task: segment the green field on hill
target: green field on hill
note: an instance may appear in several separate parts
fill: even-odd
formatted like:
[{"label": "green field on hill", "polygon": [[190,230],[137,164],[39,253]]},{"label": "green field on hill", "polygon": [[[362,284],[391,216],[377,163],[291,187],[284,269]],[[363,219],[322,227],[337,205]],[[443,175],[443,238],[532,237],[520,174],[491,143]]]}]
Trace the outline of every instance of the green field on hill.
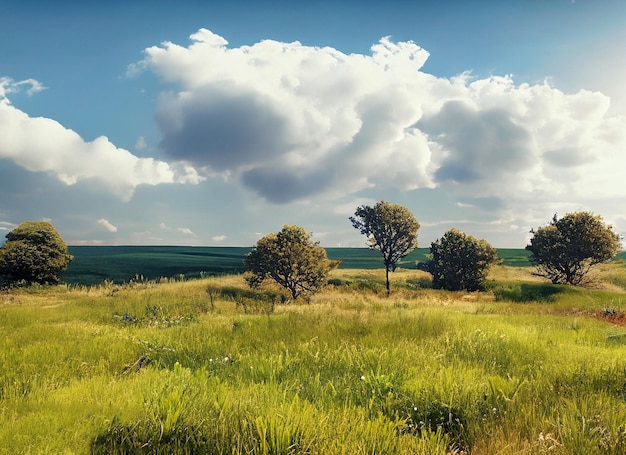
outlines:
[{"label": "green field on hill", "polygon": [[[70,246],[70,252],[75,258],[62,278],[65,282],[92,285],[108,280],[121,283],[141,277],[145,279],[168,278],[183,275],[188,278],[198,277],[202,274],[215,275],[243,272],[243,261],[250,248],[246,247],[189,247],[167,246]],[[383,267],[381,255],[377,252],[364,248],[327,248],[329,258],[342,260],[340,269],[378,269]],[[505,265],[524,267],[529,265],[527,258],[529,253],[522,249],[499,249],[498,252]],[[399,266],[405,268],[414,268],[417,261],[426,261],[429,250],[425,248],[419,248],[403,259]]]}]

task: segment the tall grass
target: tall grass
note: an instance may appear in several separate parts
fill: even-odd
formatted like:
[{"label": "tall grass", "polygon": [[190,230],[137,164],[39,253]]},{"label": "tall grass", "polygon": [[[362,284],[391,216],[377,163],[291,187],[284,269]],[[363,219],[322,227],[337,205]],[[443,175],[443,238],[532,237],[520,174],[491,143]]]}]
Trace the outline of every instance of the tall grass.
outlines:
[{"label": "tall grass", "polygon": [[494,271],[490,292],[468,294],[430,290],[426,276],[418,271],[400,270],[394,274],[390,298],[376,288],[382,276],[380,271],[334,271],[333,284],[309,301],[290,305],[276,304],[272,311],[248,314],[236,300],[248,292],[240,275],[161,283],[148,281],[87,287],[67,286],[18,290],[0,295],[0,453],[46,453],[385,454],[508,453],[517,454],[558,453],[623,454],[626,447],[626,330],[603,317],[602,308],[621,313],[625,294],[609,278],[624,272],[619,264],[603,270],[594,289],[562,288],[539,282],[526,271],[503,268]]}]

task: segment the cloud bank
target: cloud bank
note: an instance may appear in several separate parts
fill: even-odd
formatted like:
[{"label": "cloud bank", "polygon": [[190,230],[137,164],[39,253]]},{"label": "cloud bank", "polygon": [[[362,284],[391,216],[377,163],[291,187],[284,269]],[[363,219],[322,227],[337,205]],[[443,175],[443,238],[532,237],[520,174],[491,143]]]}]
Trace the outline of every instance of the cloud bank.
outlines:
[{"label": "cloud bank", "polygon": [[329,47],[320,48],[268,40],[249,46],[229,48],[227,40],[203,28],[191,36],[191,44],[186,47],[169,42],[146,49],[144,59],[130,68],[131,72],[149,69],[174,89],[160,95],[155,113],[162,135],[161,148],[166,159],[184,161],[204,174],[237,179],[264,199],[276,203],[287,203],[323,194],[334,196],[352,194],[369,188],[405,190],[442,187],[478,198],[494,198],[511,201],[526,197],[549,198],[623,197],[621,177],[614,169],[623,169],[626,162],[626,118],[609,116],[610,99],[599,92],[563,93],[546,82],[516,85],[512,76],[475,79],[468,73],[452,78],[435,77],[420,70],[430,54],[413,42],[395,43],[385,37],[372,47],[370,55],[346,54]]},{"label": "cloud bank", "polygon": [[425,76],[417,72],[428,56],[427,52],[412,43],[395,44],[385,38],[373,48],[373,56],[346,55],[334,49],[308,47],[300,44],[263,41],[252,46],[229,49],[225,40],[206,29],[191,36],[193,43],[187,48],[170,43],[146,49],[146,57],[137,67],[148,68],[180,89],[160,95],[156,114],[163,136],[161,146],[167,158],[186,161],[210,174],[238,177],[248,187],[269,201],[281,203],[304,198],[323,192],[344,193],[379,185],[401,186],[408,189],[433,184],[424,171],[430,159],[426,138],[415,128],[407,128],[421,118],[420,106],[410,99],[411,93],[420,92],[419,81]]},{"label": "cloud bank", "polygon": [[103,183],[123,199],[129,199],[136,187],[143,184],[155,185],[180,181],[197,182],[200,177],[185,169],[179,170],[165,162],[149,158],[139,158],[126,150],[115,146],[104,135],[91,142],[86,142],[75,132],[66,128],[54,120],[41,117],[33,118],[11,105],[7,95],[15,92],[26,86],[30,87],[27,92],[31,94],[43,89],[42,85],[32,79],[25,81],[15,82],[8,78],[0,78],[0,158],[10,159],[21,167],[33,172],[46,172],[54,174],[58,179],[68,185],[72,185],[80,181],[91,180]]},{"label": "cloud bank", "polygon": [[[621,209],[626,195],[620,172],[626,167],[626,119],[610,111],[611,99],[599,92],[563,93],[547,81],[517,84],[511,75],[476,78],[470,72],[447,78],[425,73],[423,67],[430,54],[415,43],[381,39],[368,54],[346,54],[336,49],[265,40],[249,46],[231,47],[224,38],[201,28],[186,46],[168,42],[146,49],[142,60],[129,68],[129,74],[154,73],[162,84],[153,107],[158,135],[136,131],[135,154],[112,143],[104,135],[90,142],[51,118],[32,117],[11,104],[10,99],[18,90],[32,96],[47,88],[33,78],[22,82],[0,77],[0,162],[4,162],[4,187],[12,190],[15,210],[6,217],[14,221],[52,210],[79,210],[77,205],[55,208],[59,200],[87,188],[98,187],[97,194],[86,190],[74,199],[82,201],[81,210],[92,210],[87,222],[96,232],[130,242],[203,243],[202,230],[229,233],[207,237],[205,241],[247,244],[254,233],[238,233],[242,226],[263,223],[254,229],[276,229],[272,223],[297,222],[316,225],[315,232],[336,232],[356,206],[389,197],[408,204],[434,236],[449,225],[480,229],[483,237],[501,235],[508,245],[510,231],[523,238],[530,227],[548,222],[554,212],[593,209],[626,233]],[[32,190],[24,180],[27,173],[44,185]],[[160,220],[177,220],[183,227],[159,225]],[[121,209],[109,192],[127,202]],[[155,234],[143,225],[160,226]],[[153,187],[148,191],[135,191],[141,185]],[[345,245],[354,242],[345,234]],[[208,207],[205,216],[197,208]]]}]

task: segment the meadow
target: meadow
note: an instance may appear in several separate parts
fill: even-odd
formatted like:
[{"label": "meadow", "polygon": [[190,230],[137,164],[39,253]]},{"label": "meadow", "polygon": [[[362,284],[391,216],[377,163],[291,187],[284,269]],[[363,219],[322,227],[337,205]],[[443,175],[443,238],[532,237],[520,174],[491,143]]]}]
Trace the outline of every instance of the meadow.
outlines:
[{"label": "meadow", "polygon": [[491,273],[487,290],[476,294],[431,290],[429,274],[403,267],[392,274],[392,294],[386,297],[382,269],[334,269],[329,286],[307,301],[282,305],[275,288],[252,293],[239,273],[192,279],[133,280],[119,285],[109,280],[93,286],[65,285],[4,291],[0,297],[0,454],[403,454],[626,454],[626,305],[626,265],[620,259],[599,268],[586,288],[556,286],[534,277],[530,267],[496,266]]},{"label": "meadow", "polygon": [[[243,261],[251,247],[190,247],[168,246],[70,246],[69,251],[75,257],[62,279],[68,283],[95,285],[107,280],[117,283],[122,283],[142,277],[149,280],[164,277],[177,277],[196,278],[208,275],[220,275],[244,272]],[[379,269],[382,265],[382,259],[379,253],[366,248],[327,248],[328,258],[341,260],[340,269]],[[499,255],[506,265],[517,266],[528,266],[528,253],[522,249],[499,249]],[[416,262],[426,260],[429,248],[418,248],[401,261],[400,267],[413,268]]]}]

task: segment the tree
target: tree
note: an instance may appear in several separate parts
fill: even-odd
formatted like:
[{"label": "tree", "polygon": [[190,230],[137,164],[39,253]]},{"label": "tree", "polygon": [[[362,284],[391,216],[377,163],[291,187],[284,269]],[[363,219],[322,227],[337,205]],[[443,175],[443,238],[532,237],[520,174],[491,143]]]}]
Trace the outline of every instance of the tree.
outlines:
[{"label": "tree", "polygon": [[431,259],[428,264],[428,270],[433,276],[433,287],[438,289],[475,291],[483,289],[490,266],[498,262],[497,250],[484,240],[480,240],[453,227],[439,239],[432,243],[430,249]]},{"label": "tree", "polygon": [[0,250],[0,275],[13,282],[24,281],[28,283],[53,284],[61,281],[58,275],[65,270],[74,257],[68,253],[67,245],[51,223],[42,221],[25,221],[6,235],[7,240]]},{"label": "tree", "polygon": [[354,216],[349,218],[355,228],[367,237],[367,243],[370,248],[381,252],[386,271],[386,284],[387,296],[390,292],[389,271],[394,271],[399,261],[417,247],[417,232],[420,225],[411,212],[403,206],[381,201],[372,207],[364,205],[356,209]]},{"label": "tree", "polygon": [[245,259],[245,266],[248,273],[246,279],[249,285],[254,288],[260,286],[266,279],[270,278],[289,291],[293,300],[304,294],[311,294],[317,292],[326,284],[330,270],[338,265],[339,261],[329,260],[325,249],[316,242],[312,241],[309,234],[303,228],[293,225],[285,225],[279,233],[271,233],[259,239],[255,247]]},{"label": "tree", "polygon": [[555,214],[550,224],[531,231],[533,236],[525,249],[531,252],[529,259],[536,267],[536,274],[549,279],[554,283],[565,283],[573,285],[581,284],[586,275],[594,265],[605,262],[616,256],[621,247],[619,235],[612,230],[612,226],[605,224],[600,216],[587,212],[574,212],[567,214],[559,220]]}]

